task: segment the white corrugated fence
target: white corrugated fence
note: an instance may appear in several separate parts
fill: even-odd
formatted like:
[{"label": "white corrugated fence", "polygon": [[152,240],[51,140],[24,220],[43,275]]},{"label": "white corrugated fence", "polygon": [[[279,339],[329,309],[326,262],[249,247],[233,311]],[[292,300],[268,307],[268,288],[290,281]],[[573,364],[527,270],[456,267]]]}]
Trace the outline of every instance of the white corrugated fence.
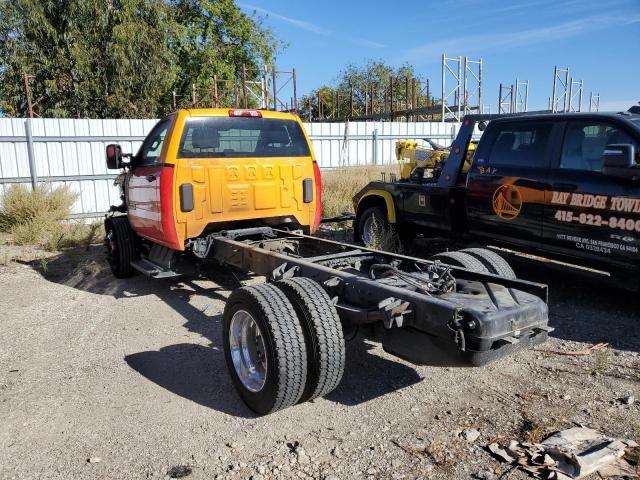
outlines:
[{"label": "white corrugated fence", "polygon": [[[74,217],[100,217],[110,205],[119,203],[119,192],[113,185],[113,179],[118,172],[106,169],[105,148],[108,143],[119,143],[125,152],[136,152],[145,136],[158,120],[128,119],[44,119],[0,118],[0,195],[12,183],[31,184],[34,179],[54,185],[66,184],[79,194],[74,210]],[[456,134],[459,124],[434,122],[357,122],[337,123],[304,123],[310,137],[319,165],[323,168],[337,168],[343,166],[383,165],[395,162],[395,143],[399,138],[417,139],[428,137],[441,144],[449,145]]]}]

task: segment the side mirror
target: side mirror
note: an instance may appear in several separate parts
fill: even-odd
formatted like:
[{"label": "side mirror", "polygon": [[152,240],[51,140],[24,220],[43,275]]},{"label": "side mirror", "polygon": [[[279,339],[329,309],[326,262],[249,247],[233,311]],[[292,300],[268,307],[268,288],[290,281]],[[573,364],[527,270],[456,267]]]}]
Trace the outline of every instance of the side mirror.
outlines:
[{"label": "side mirror", "polygon": [[121,147],[117,144],[110,144],[106,148],[107,169],[119,169],[123,167],[123,163],[122,160],[123,156]]},{"label": "side mirror", "polygon": [[606,146],[603,156],[603,174],[610,176],[628,178],[636,177],[640,176],[640,166],[636,163],[635,158],[636,154],[634,145],[630,144],[612,144]]}]

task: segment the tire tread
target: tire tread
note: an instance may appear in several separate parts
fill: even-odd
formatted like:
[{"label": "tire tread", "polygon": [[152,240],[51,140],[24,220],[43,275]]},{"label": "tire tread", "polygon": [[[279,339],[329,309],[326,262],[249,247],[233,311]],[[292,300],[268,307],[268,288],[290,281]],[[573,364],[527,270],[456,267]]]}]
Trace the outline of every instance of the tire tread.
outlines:
[{"label": "tire tread", "polygon": [[476,258],[486,266],[490,272],[503,277],[511,279],[516,279],[517,277],[513,269],[505,259],[494,251],[484,248],[468,248],[461,251]]},{"label": "tire tread", "polygon": [[[336,388],[340,382],[344,373],[346,354],[342,326],[337,311],[328,295],[322,287],[312,279],[300,277],[280,281],[275,284],[282,289],[297,310],[304,309],[308,315],[304,323],[308,361],[308,374],[307,385],[301,401],[309,401],[328,394]],[[301,316],[305,313],[298,311],[298,315]]]},{"label": "tire tread", "polygon": [[115,265],[112,265],[112,271],[117,278],[127,278],[132,276],[134,272],[131,262],[135,260],[137,256],[136,243],[136,235],[130,225],[127,217],[123,216],[121,217],[115,217],[110,220],[116,239],[117,251],[117,259],[115,259]]},{"label": "tire tread", "polygon": [[[276,365],[273,370],[277,376],[276,385],[276,393],[274,401],[270,408],[265,411],[258,411],[262,414],[271,413],[296,404],[304,392],[307,377],[306,350],[302,328],[292,305],[283,292],[271,284],[263,284],[255,286],[242,287],[233,291],[226,306],[239,302],[254,304],[264,319],[274,344]],[[230,370],[235,367],[229,365]]]},{"label": "tire tread", "polygon": [[430,257],[430,261],[439,260],[443,263],[456,267],[461,267],[475,272],[486,273],[490,273],[489,269],[478,259],[468,253],[461,251],[450,251],[436,254]]}]

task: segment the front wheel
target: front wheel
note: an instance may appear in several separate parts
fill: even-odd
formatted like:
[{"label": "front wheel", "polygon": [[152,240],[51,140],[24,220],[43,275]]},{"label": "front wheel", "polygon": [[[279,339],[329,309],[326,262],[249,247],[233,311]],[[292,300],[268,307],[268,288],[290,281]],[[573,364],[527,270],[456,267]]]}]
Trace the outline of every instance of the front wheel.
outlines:
[{"label": "front wheel", "polygon": [[133,275],[134,270],[130,263],[137,259],[137,241],[135,233],[132,229],[126,216],[121,216],[112,218],[106,221],[105,226],[106,235],[105,242],[107,250],[107,256],[110,267],[114,275],[118,278],[127,278]]},{"label": "front wheel", "polygon": [[223,317],[223,343],[226,362],[233,384],[241,398],[250,409],[259,414],[267,414],[296,404],[302,396],[307,382],[307,353],[301,324],[291,303],[280,289],[269,283],[256,286],[243,287],[233,291],[226,304]]},{"label": "front wheel", "polygon": [[379,206],[373,206],[364,209],[361,214],[359,213],[356,223],[355,238],[356,242],[360,242],[367,247],[372,249],[402,253],[408,250],[408,241],[404,237],[400,235],[397,227],[388,221],[385,209]]}]

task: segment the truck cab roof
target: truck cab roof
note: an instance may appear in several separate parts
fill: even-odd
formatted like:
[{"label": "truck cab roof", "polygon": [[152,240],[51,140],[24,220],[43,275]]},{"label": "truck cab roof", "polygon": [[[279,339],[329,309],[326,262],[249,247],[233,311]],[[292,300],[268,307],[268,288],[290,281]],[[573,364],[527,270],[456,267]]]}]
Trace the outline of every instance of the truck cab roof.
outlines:
[{"label": "truck cab roof", "polygon": [[293,113],[273,111],[272,110],[254,109],[230,108],[195,108],[193,109],[182,109],[188,116],[195,117],[208,117],[255,116],[259,116],[263,118],[299,121],[299,117]]},{"label": "truck cab roof", "polygon": [[640,106],[633,106],[628,111],[612,112],[581,112],[559,113],[553,113],[549,111],[531,112],[527,112],[511,114],[468,115],[464,118],[473,121],[506,122],[540,120],[559,122],[575,120],[608,120],[625,121],[630,123],[640,131]]}]

